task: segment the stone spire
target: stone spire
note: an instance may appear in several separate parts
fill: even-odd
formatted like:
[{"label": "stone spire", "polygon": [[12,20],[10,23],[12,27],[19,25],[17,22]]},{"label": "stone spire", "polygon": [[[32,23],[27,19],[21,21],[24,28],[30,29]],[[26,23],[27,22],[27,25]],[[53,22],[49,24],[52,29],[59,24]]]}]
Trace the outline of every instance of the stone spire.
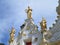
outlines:
[{"label": "stone spire", "polygon": [[27,17],[29,19],[33,18],[32,17],[32,10],[28,5],[28,9],[26,9]]},{"label": "stone spire", "polygon": [[9,43],[13,42],[14,41],[15,31],[15,30],[12,26],[12,29],[10,33],[10,38]]},{"label": "stone spire", "polygon": [[57,14],[60,16],[60,0],[59,0],[58,4],[59,2],[59,4],[57,8],[56,9]]}]

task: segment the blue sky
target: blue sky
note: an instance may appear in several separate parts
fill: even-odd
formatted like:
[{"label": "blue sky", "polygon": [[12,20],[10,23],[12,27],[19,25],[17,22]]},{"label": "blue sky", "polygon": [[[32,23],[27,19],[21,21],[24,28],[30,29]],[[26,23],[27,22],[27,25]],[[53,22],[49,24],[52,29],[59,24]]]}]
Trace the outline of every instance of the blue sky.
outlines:
[{"label": "blue sky", "polygon": [[47,21],[47,25],[48,27],[52,26],[52,25],[55,21],[53,20],[55,20],[57,15],[56,10],[57,5],[58,7],[58,0],[0,0],[0,42],[5,43],[5,45],[8,45],[9,35],[9,31],[7,30],[11,30],[11,27],[14,26],[16,30],[16,37],[20,29],[20,26],[25,22],[23,21],[27,18],[26,15],[25,10],[28,6],[28,5],[32,8],[33,12],[32,11],[32,16],[34,20],[34,23],[39,26],[39,23],[42,19],[43,16]]}]

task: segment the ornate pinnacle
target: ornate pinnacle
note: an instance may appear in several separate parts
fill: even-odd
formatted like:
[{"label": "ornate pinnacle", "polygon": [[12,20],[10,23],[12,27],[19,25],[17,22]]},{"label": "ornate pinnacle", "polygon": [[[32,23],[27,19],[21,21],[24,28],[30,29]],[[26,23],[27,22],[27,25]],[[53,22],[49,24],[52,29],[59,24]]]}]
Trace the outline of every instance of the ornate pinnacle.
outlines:
[{"label": "ornate pinnacle", "polygon": [[10,33],[10,38],[9,43],[13,42],[14,41],[15,31],[15,30],[12,26],[12,29]]},{"label": "ornate pinnacle", "polygon": [[47,26],[46,25],[46,21],[43,17],[42,20],[40,24],[41,25],[41,29],[42,31],[46,30]]},{"label": "ornate pinnacle", "polygon": [[33,18],[32,17],[32,10],[28,5],[28,9],[26,9],[27,17],[29,19]]}]

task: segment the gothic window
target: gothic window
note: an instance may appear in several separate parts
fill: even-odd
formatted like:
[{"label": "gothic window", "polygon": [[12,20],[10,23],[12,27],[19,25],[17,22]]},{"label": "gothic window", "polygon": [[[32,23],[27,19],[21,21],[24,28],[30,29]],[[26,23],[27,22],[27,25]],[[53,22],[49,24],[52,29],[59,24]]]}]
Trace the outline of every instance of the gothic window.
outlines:
[{"label": "gothic window", "polygon": [[22,30],[25,26],[25,25],[24,23],[22,26],[20,26]]},{"label": "gothic window", "polygon": [[35,38],[34,42],[35,40],[35,43],[38,39],[39,38]]}]

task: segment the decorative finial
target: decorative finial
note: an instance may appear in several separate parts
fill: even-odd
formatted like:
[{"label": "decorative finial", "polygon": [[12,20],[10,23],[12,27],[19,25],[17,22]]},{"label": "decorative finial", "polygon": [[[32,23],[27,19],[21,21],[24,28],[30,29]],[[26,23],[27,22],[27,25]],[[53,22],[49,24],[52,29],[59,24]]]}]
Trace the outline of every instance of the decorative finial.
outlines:
[{"label": "decorative finial", "polygon": [[42,20],[40,24],[41,26],[41,30],[46,30],[47,26],[46,25],[46,21],[43,17]]},{"label": "decorative finial", "polygon": [[10,38],[9,43],[13,42],[14,41],[15,31],[15,30],[12,26],[12,29],[10,33]]},{"label": "decorative finial", "polygon": [[28,9],[26,9],[27,17],[29,19],[33,18],[32,17],[32,10],[28,5]]}]

